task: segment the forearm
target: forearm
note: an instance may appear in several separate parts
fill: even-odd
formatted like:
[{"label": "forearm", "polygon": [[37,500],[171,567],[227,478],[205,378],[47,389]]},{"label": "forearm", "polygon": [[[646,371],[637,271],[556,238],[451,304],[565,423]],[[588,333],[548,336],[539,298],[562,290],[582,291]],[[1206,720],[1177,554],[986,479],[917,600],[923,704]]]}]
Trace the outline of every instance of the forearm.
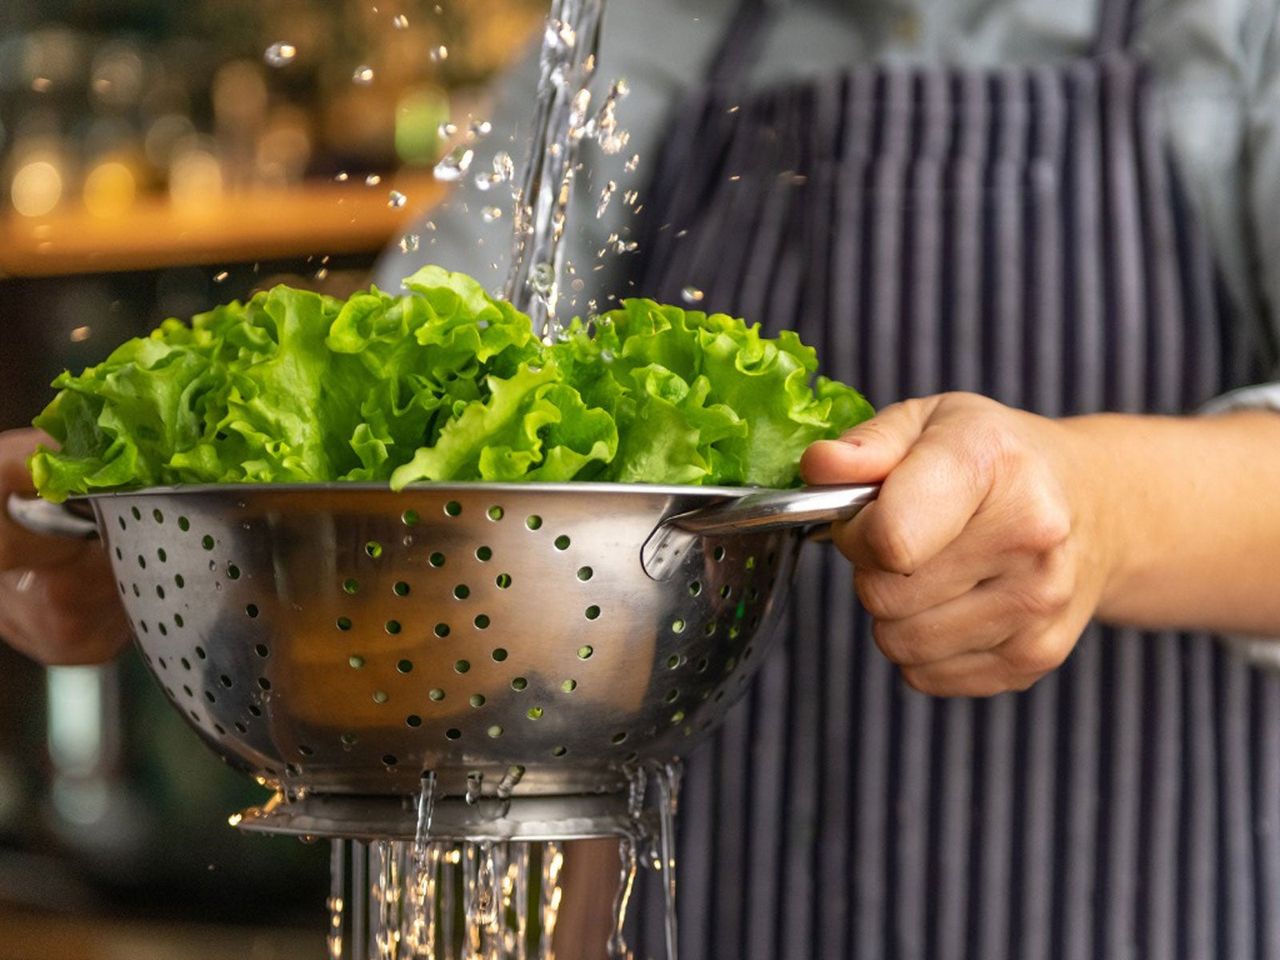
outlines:
[{"label": "forearm", "polygon": [[1145,627],[1191,628],[1280,637],[1280,414],[1259,411],[1198,418],[1102,415],[1071,419],[1061,422],[1097,454],[1099,470],[1087,469],[1084,481],[1094,485],[1100,535],[1107,541],[1110,569],[1097,614],[1105,622]]}]

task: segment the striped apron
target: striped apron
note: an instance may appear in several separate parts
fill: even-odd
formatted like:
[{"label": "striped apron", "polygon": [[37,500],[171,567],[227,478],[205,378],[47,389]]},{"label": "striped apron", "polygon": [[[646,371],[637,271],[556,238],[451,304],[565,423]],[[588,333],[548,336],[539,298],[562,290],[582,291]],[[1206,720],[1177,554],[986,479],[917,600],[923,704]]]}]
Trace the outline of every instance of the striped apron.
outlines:
[{"label": "striped apron", "polygon": [[[856,605],[848,566],[832,549],[807,549],[782,642],[722,731],[688,759],[679,835],[681,955],[686,960],[897,958],[1196,958],[1280,958],[1280,679],[1251,668],[1204,635],[1090,628],[1065,666],[1026,693],[976,701],[931,699],[909,690],[872,643],[869,619]],[[706,303],[776,328],[791,327],[818,350],[826,373],[861,387],[876,404],[946,390],[973,391],[1050,416],[1106,410],[1180,413],[1261,374],[1262,340],[1241,330],[1218,286],[1206,238],[1178,193],[1147,78],[1128,50],[1132,0],[1106,0],[1096,51],[1075,63],[985,71],[873,67],[744,96],[736,85],[768,20],[758,3],[743,8],[708,84],[676,119],[650,199],[639,290],[673,303],[686,285],[704,289]],[[638,956],[662,956],[661,894],[653,882],[639,893]]]}]

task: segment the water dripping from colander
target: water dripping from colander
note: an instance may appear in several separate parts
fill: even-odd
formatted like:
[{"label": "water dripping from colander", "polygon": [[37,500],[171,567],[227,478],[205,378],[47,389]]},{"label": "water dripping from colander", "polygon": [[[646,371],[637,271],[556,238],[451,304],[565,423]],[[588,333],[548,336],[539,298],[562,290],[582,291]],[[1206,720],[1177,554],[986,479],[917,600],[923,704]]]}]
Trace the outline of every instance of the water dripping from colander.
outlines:
[{"label": "water dripping from colander", "polygon": [[682,768],[679,762],[674,761],[656,768],[654,772],[658,796],[659,836],[658,848],[661,859],[661,871],[665,910],[665,922],[664,926],[668,960],[677,960],[675,822]]},{"label": "water dripping from colander", "polygon": [[329,926],[326,937],[327,960],[344,960],[345,887],[347,868],[347,843],[342,840],[333,840],[331,846],[331,876],[330,895],[327,901],[327,906],[329,913]]},{"label": "water dripping from colander", "polygon": [[633,960],[634,955],[626,943],[624,930],[629,908],[630,900],[638,870],[638,858],[636,850],[636,839],[630,836],[623,836],[619,842],[620,875],[619,885],[615,898],[613,912],[613,926],[608,944],[608,952],[609,960]]}]

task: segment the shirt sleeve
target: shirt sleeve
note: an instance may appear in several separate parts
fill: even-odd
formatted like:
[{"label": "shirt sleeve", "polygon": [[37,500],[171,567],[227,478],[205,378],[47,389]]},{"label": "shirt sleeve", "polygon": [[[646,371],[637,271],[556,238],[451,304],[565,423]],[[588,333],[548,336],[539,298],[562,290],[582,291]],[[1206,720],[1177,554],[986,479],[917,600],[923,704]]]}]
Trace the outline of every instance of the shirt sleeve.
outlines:
[{"label": "shirt sleeve", "polygon": [[[1208,415],[1219,414],[1242,410],[1259,409],[1280,412],[1280,381],[1241,388],[1216,398],[1202,408],[1201,413]],[[1222,635],[1222,641],[1240,655],[1257,666],[1280,671],[1280,637],[1268,637],[1237,635]]]},{"label": "shirt sleeve", "polygon": [[[562,293],[562,319],[588,311],[593,299],[603,311],[612,299],[639,292],[616,287],[625,283],[614,237],[626,243],[636,231],[637,208],[645,204],[644,192],[658,160],[668,119],[682,97],[703,78],[737,0],[625,0],[607,5],[592,101],[597,109],[612,81],[625,78],[630,91],[617,108],[618,126],[629,134],[629,142],[618,152],[608,156],[593,142],[585,142],[566,233],[566,259],[573,269]],[[492,133],[478,144],[471,170],[443,202],[431,210],[407,233],[419,239],[387,250],[375,269],[375,282],[384,289],[397,290],[405,277],[427,262],[470,274],[496,293],[504,286],[510,262],[512,198],[507,183],[482,191],[475,184],[475,174],[491,170],[495,153],[506,151],[516,164],[518,178],[525,163],[539,76],[538,49],[532,45],[496,86]],[[597,215],[601,197],[608,183],[614,183],[611,202]],[[492,206],[502,213],[487,223],[482,211]]]},{"label": "shirt sleeve", "polygon": [[[1280,6],[1272,0],[1258,0],[1249,5],[1248,19],[1242,32],[1245,37],[1245,61],[1242,71],[1246,83],[1245,184],[1245,217],[1251,254],[1251,273],[1255,280],[1256,297],[1260,305],[1262,334],[1267,340],[1259,346],[1269,351],[1272,379],[1280,380],[1277,346],[1280,342],[1280,175]],[[1253,392],[1242,392],[1233,402],[1275,408],[1275,390],[1261,389]]]}]

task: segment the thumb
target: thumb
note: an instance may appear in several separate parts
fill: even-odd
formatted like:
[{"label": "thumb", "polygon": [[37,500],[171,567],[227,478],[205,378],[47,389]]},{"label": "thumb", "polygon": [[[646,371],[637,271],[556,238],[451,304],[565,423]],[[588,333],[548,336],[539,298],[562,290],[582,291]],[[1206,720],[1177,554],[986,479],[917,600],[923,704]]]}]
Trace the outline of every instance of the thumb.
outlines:
[{"label": "thumb", "polygon": [[809,446],[801,458],[801,471],[804,481],[811,485],[824,485],[881,482],[901,462],[919,439],[940,400],[939,396],[905,401],[886,407],[871,419],[845,432],[839,439],[818,441]]}]

